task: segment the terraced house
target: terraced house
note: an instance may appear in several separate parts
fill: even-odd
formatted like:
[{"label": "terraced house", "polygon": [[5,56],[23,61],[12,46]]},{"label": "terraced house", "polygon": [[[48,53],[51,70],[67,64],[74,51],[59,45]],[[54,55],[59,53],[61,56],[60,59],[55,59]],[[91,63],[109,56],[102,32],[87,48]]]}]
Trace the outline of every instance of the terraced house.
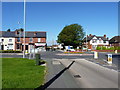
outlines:
[{"label": "terraced house", "polygon": [[14,31],[1,31],[0,34],[1,35],[0,40],[0,49],[3,50],[22,50],[23,52],[24,48],[24,42],[25,44],[25,50],[31,51],[29,50],[35,48],[33,47],[40,49],[45,49],[46,43],[46,32],[36,31],[32,32],[34,31],[26,31],[25,34],[25,42],[24,40],[24,36],[23,36],[24,34],[23,29],[18,29]]}]

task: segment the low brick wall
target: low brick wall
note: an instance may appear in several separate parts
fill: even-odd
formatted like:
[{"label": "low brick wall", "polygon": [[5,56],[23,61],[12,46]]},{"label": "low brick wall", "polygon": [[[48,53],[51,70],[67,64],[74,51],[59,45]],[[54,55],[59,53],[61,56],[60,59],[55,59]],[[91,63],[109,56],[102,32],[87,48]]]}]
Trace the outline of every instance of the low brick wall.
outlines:
[{"label": "low brick wall", "polygon": [[120,50],[117,51],[120,52]]},{"label": "low brick wall", "polygon": [[93,50],[91,51],[102,52],[116,52],[113,50]]},{"label": "low brick wall", "polygon": [[[92,50],[90,51],[102,52],[115,52],[115,50]],[[82,51],[80,52],[85,51],[87,50],[83,50],[80,49],[76,51]],[[117,51],[120,52],[120,50]]]}]

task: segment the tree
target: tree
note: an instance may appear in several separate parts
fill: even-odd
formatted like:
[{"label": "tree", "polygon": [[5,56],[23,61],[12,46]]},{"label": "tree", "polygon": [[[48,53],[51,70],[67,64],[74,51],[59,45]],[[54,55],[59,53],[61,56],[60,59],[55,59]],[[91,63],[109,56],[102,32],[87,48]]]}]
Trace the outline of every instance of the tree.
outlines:
[{"label": "tree", "polygon": [[61,32],[59,33],[57,42],[60,43],[64,43],[64,46],[66,46],[70,45],[74,47],[74,48],[80,45],[84,37],[85,33],[84,34],[83,29],[81,25],[75,24],[70,24],[72,25],[65,26]]}]

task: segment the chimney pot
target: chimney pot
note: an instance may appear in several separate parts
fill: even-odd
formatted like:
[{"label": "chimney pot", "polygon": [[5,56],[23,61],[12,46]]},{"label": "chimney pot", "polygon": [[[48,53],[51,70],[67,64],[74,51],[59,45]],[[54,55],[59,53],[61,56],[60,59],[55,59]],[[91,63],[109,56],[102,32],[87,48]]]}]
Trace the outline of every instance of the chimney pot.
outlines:
[{"label": "chimney pot", "polygon": [[104,36],[106,39],[106,34]]},{"label": "chimney pot", "polygon": [[90,38],[92,35],[93,34],[89,34]]}]

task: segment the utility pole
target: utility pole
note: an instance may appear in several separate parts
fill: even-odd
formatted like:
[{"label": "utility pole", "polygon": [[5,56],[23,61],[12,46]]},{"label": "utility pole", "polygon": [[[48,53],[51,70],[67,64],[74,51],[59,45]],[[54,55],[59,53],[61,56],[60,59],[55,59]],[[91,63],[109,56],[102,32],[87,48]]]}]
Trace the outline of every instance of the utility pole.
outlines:
[{"label": "utility pole", "polygon": [[24,37],[22,38],[24,38],[23,42],[24,40],[24,45],[23,54],[23,58],[25,58],[25,36],[26,24],[26,0],[24,0]]}]

